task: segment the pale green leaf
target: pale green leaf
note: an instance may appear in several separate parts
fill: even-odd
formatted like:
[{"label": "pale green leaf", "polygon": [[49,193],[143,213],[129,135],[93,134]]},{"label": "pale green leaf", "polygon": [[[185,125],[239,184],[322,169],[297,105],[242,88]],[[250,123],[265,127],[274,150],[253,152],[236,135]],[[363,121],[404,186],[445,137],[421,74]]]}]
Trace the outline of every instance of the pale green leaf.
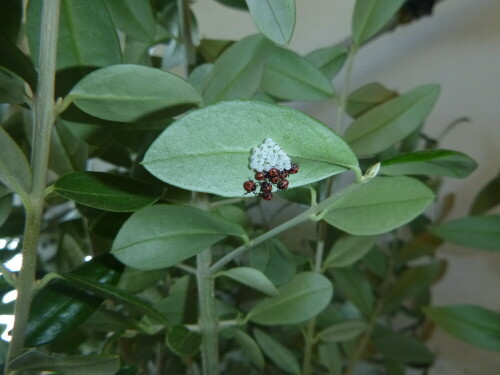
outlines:
[{"label": "pale green leaf", "polygon": [[242,349],[252,362],[258,369],[262,371],[265,364],[263,355],[259,347],[252,337],[243,331],[239,329],[234,328],[230,331],[238,342]]},{"label": "pale green leaf", "polygon": [[0,181],[15,193],[25,196],[30,193],[32,181],[31,168],[24,154],[19,147],[1,125],[0,127]]},{"label": "pale green leaf", "polygon": [[344,236],[335,242],[324,262],[324,268],[336,268],[348,266],[356,262],[369,252],[375,244],[377,237],[373,236]]},{"label": "pale green leaf", "polygon": [[336,46],[332,47],[328,47],[315,50],[311,52],[304,57],[308,60],[322,72],[330,80],[334,78],[343,66],[346,60],[347,56],[347,50],[345,47]]},{"label": "pale green leaf", "polygon": [[219,273],[220,276],[225,276],[234,280],[240,283],[260,291],[265,294],[271,296],[275,296],[279,294],[278,290],[276,288],[266,276],[260,271],[256,269],[248,267],[236,267]]},{"label": "pale green leaf", "polygon": [[260,31],[268,38],[279,45],[287,45],[289,42],[292,36],[295,23],[295,0],[246,0],[250,13],[255,24]]},{"label": "pale green leaf", "polygon": [[[357,169],[357,160],[345,142],[327,126],[299,111],[289,108],[248,101],[233,101],[220,103],[191,112],[170,125],[156,140],[149,149],[142,163],[154,176],[168,183],[185,189],[206,192],[228,197],[242,197],[245,192],[242,184],[255,174],[249,167],[249,159],[252,148],[259,146],[267,138],[272,138],[289,156],[293,162],[300,164],[300,172],[289,177],[290,188],[312,183],[348,169]],[[189,171],[202,171],[211,171],[207,173],[185,173]]]},{"label": "pale green leaf", "polygon": [[388,89],[379,83],[375,82],[361,87],[356,90],[349,95],[346,108],[346,112],[353,118],[357,118],[364,113],[380,104],[385,102],[398,96],[396,92]]},{"label": "pale green leaf", "polygon": [[140,41],[148,43],[154,42],[156,31],[156,24],[151,5],[149,0],[105,0],[106,5],[117,28],[126,34]]},{"label": "pale green leaf", "polygon": [[322,341],[333,343],[351,340],[357,337],[367,329],[368,325],[365,321],[359,320],[355,320],[351,321],[346,321],[337,323],[322,330],[318,333],[317,338]]},{"label": "pale green leaf", "polygon": [[287,372],[292,374],[299,375],[300,373],[300,366],[297,359],[295,357],[286,346],[262,331],[257,329],[254,330],[254,335],[258,343],[268,358],[280,368]]}]

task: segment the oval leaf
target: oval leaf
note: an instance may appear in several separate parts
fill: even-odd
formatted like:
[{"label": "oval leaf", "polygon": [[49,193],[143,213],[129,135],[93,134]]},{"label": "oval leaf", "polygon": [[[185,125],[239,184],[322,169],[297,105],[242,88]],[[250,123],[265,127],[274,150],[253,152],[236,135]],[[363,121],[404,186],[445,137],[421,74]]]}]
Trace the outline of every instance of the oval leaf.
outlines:
[{"label": "oval leaf", "polygon": [[357,0],[355,6],[353,14],[352,25],[353,40],[356,45],[360,45],[367,40],[372,37],[388,23],[405,1],[406,0]]},{"label": "oval leaf", "polygon": [[32,178],[30,166],[24,154],[16,143],[4,129],[1,125],[0,128],[0,181],[6,186],[14,192],[22,196],[26,195],[31,191]]},{"label": "oval leaf", "polygon": [[432,228],[432,233],[450,242],[467,247],[485,250],[500,250],[500,215],[487,215],[483,216],[472,216],[447,222]]},{"label": "oval leaf", "polygon": [[487,350],[500,351],[500,313],[485,309],[479,306],[467,305],[451,305],[453,306],[429,307],[423,308],[424,313],[435,323],[446,332],[470,344]]},{"label": "oval leaf", "polygon": [[287,284],[279,288],[279,296],[265,299],[253,307],[248,314],[248,319],[256,323],[264,325],[293,324],[309,320],[321,312],[329,303],[333,294],[333,287],[330,281],[325,277],[320,274],[313,272],[304,272],[297,275]]},{"label": "oval leaf", "polygon": [[396,92],[388,89],[379,83],[375,82],[361,87],[356,90],[349,95],[346,111],[352,118],[356,118],[364,113],[380,104],[385,102],[398,96]]},{"label": "oval leaf", "polygon": [[477,215],[482,214],[500,204],[500,172],[495,178],[488,182],[487,186],[484,186],[475,198],[473,203],[470,209],[470,214]]},{"label": "oval leaf", "polygon": [[117,28],[118,28],[126,34],[139,41],[149,43],[153,43],[156,35],[156,24],[150,2],[147,0],[105,0],[106,5]]},{"label": "oval leaf", "polygon": [[183,357],[191,356],[197,353],[201,345],[202,337],[199,333],[190,331],[185,327],[181,325],[178,325],[173,327],[168,331],[166,339],[167,346],[176,354]]},{"label": "oval leaf", "polygon": [[434,199],[434,194],[426,185],[412,178],[400,176],[402,177],[377,177],[363,184],[346,189],[344,194],[340,193],[337,200],[332,204],[324,218],[328,223],[348,233],[358,235],[371,235],[385,233],[407,223],[422,213]]},{"label": "oval leaf", "polygon": [[410,91],[402,95],[380,105],[367,112],[352,123],[345,133],[345,139],[356,153],[363,156],[371,155],[383,151],[393,145],[407,136],[420,126],[433,108],[437,100],[439,92],[439,86],[435,85],[424,85]]},{"label": "oval leaf", "polygon": [[331,326],[324,329],[317,335],[318,339],[326,342],[333,343],[351,340],[357,337],[367,329],[368,325],[366,322],[360,320],[356,321],[347,321],[335,324]]},{"label": "oval leaf", "polygon": [[255,328],[254,333],[255,337],[259,345],[268,358],[280,368],[291,374],[300,374],[300,367],[298,362],[294,355],[289,351],[289,349],[278,341],[273,338],[262,331]]},{"label": "oval leaf", "polygon": [[201,97],[197,90],[186,81],[175,75],[158,69],[135,65],[124,64],[112,66],[95,71],[87,75],[75,85],[68,96],[80,109],[93,116],[108,120],[127,122],[138,120],[147,120],[170,117],[200,103]]},{"label": "oval leaf", "polygon": [[336,268],[349,266],[360,259],[370,251],[376,242],[377,237],[373,236],[345,236],[336,241],[324,262],[324,268]]},{"label": "oval leaf", "polygon": [[375,347],[383,354],[386,359],[391,359],[400,362],[412,364],[431,364],[434,360],[434,356],[431,351],[419,341],[414,338],[394,333],[392,334],[387,334],[380,337],[376,337],[374,340]]},{"label": "oval leaf", "polygon": [[258,29],[268,38],[279,45],[287,45],[291,39],[295,23],[295,0],[246,0],[247,5],[253,20]]},{"label": "oval leaf", "polygon": [[148,270],[169,267],[188,258],[197,254],[207,247],[223,239],[229,235],[238,236],[245,236],[242,228],[217,216],[197,208],[169,205],[156,205],[141,209],[133,214],[125,223],[120,230],[113,244],[112,253],[122,262],[131,267]]},{"label": "oval leaf", "polygon": [[251,267],[262,271],[271,282],[275,285],[280,286],[289,282],[295,274],[296,270],[296,264],[291,253],[283,243],[275,238],[269,240],[254,247],[249,253],[249,259]]},{"label": "oval leaf", "polygon": [[464,178],[474,171],[477,166],[476,162],[468,156],[459,152],[448,150],[424,150],[415,152],[399,155],[387,160],[383,161],[381,165],[380,173],[387,175],[418,175],[441,176],[460,178]]},{"label": "oval leaf", "polygon": [[248,267],[236,267],[220,273],[219,275],[228,277],[240,283],[260,291],[265,294],[271,296],[275,296],[279,294],[278,290],[276,288],[266,276],[260,271],[256,269]]},{"label": "oval leaf", "polygon": [[347,50],[345,47],[335,46],[333,47],[322,48],[311,52],[304,57],[308,60],[324,74],[325,76],[331,80],[335,77],[342,67],[347,57]]},{"label": "oval leaf", "polygon": [[[249,167],[249,159],[252,148],[259,146],[267,138],[272,138],[289,156],[293,162],[300,164],[300,172],[290,177],[290,188],[311,183],[344,171],[348,168],[357,169],[357,160],[345,142],[327,126],[299,111],[289,108],[248,101],[233,101],[220,103],[191,112],[169,126],[157,139],[149,149],[142,163],[154,176],[168,183],[188,190],[201,191],[229,197],[242,197],[244,192],[242,184],[254,173]],[[185,173],[189,171],[203,171],[211,173]]]},{"label": "oval leaf", "polygon": [[163,192],[161,188],[151,184],[124,176],[101,172],[85,172],[81,171],[64,175],[54,183],[54,190],[57,194],[81,204],[104,210],[118,212],[126,212],[135,211],[143,207],[151,205],[159,199]]},{"label": "oval leaf", "polygon": [[261,86],[263,90],[273,96],[287,100],[299,100],[310,101],[330,99],[334,94],[333,87],[329,79],[310,62],[306,59],[294,52],[283,48],[278,48],[270,56],[265,68]]},{"label": "oval leaf", "polygon": [[366,318],[370,318],[374,308],[374,300],[375,298],[370,283],[367,278],[365,273],[361,271],[358,267],[351,267],[347,268],[336,269],[333,273],[335,281],[335,284],[343,294],[347,296],[350,300]]},{"label": "oval leaf", "polygon": [[259,347],[252,337],[243,331],[242,330],[233,328],[231,332],[236,340],[239,344],[245,353],[250,359],[257,368],[262,371],[265,364],[263,355]]},{"label": "oval leaf", "polygon": [[[80,66],[101,67],[121,63],[121,51],[119,39],[107,8],[103,0],[94,0],[91,6],[79,0],[62,0],[61,4],[57,48],[57,69],[76,67]],[[28,2],[27,15],[27,35],[32,57],[37,60],[39,56],[42,0],[32,0]]]}]

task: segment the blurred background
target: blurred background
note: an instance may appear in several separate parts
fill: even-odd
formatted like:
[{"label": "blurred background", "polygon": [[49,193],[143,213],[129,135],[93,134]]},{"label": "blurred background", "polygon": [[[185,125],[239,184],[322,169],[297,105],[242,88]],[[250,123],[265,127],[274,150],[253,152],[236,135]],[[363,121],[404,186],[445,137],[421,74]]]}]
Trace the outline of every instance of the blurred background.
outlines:
[{"label": "blurred background", "polygon": [[[441,95],[424,129],[427,135],[437,138],[453,120],[467,116],[471,121],[459,124],[446,134],[441,143],[441,148],[465,152],[479,163],[478,169],[465,180],[445,179],[441,196],[451,193],[455,195],[455,204],[448,219],[466,215],[473,198],[484,185],[500,172],[500,0],[443,0],[436,5],[433,15],[403,26],[376,39],[362,49],[356,59],[351,84],[351,91],[370,82],[380,82],[390,89],[404,92],[422,84],[436,83],[441,85]],[[460,304],[476,304],[500,312],[500,254],[464,248],[447,244],[439,249],[438,256],[449,260],[448,271],[443,279],[433,288],[433,305]],[[353,0],[297,0],[297,24],[289,48],[302,54],[342,42],[350,35],[351,16],[354,4]],[[500,371],[500,355],[473,347],[436,330],[428,344],[437,355],[437,361],[429,375],[498,375]],[[212,0],[198,0],[192,5],[198,20],[201,38],[230,39],[236,40],[258,32],[248,13],[226,7]],[[333,124],[336,108],[333,100],[329,102],[302,104],[297,107],[328,124]],[[342,71],[333,82],[338,89],[343,83]]]}]

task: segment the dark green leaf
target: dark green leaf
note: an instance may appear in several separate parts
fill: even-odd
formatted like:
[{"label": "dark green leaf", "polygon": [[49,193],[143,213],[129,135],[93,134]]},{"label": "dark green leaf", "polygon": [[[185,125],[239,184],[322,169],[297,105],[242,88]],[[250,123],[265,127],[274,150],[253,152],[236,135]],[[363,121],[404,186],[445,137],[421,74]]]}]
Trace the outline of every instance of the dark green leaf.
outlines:
[{"label": "dark green leaf", "polygon": [[[94,0],[91,6],[79,0],[62,0],[61,2],[57,48],[57,69],[85,66],[92,67],[102,67],[121,63],[121,52],[119,40],[111,18],[103,0]],[[27,35],[32,57],[37,61],[39,53],[42,0],[31,0],[28,5],[27,12]]]},{"label": "dark green leaf", "polygon": [[322,341],[333,343],[351,340],[357,337],[367,329],[368,325],[366,322],[359,320],[355,320],[351,321],[346,321],[337,323],[322,330],[317,334],[317,338]]},{"label": "dark green leaf", "polygon": [[441,176],[460,178],[464,178],[474,171],[477,166],[476,162],[468,156],[459,152],[448,150],[424,150],[415,152],[398,155],[392,158],[383,161],[381,165],[380,173],[387,175],[418,175]]},{"label": "dark green leaf", "polygon": [[184,326],[178,325],[174,326],[168,331],[166,339],[167,346],[176,354],[184,357],[188,356],[192,356],[197,353],[201,345],[202,340],[202,336],[198,333],[190,331]]},{"label": "dark green leaf", "polygon": [[383,151],[403,139],[419,127],[434,107],[438,97],[439,91],[439,86],[435,85],[424,85],[410,91],[400,96],[386,102],[370,110],[354,121],[347,130],[345,134],[345,139],[357,154],[362,156],[371,155]]},{"label": "dark green leaf", "polygon": [[[357,160],[345,142],[327,126],[296,110],[289,108],[248,101],[233,101],[220,103],[191,112],[169,126],[157,139],[146,153],[143,164],[154,176],[170,184],[186,189],[211,193],[229,197],[241,197],[245,192],[242,185],[253,173],[249,166],[249,159],[252,148],[258,147],[266,138],[272,138],[289,156],[293,162],[300,164],[300,172],[290,177],[290,188],[311,183],[346,170],[357,168]],[[210,173],[185,173],[196,170],[210,170]]]},{"label": "dark green leaf", "polygon": [[417,340],[411,337],[405,336],[401,334],[392,333],[383,335],[374,339],[375,347],[384,355],[386,359],[391,359],[396,361],[405,363],[426,365],[431,364],[434,360],[434,356],[430,350]]},{"label": "dark green leaf", "polygon": [[273,362],[280,368],[289,373],[299,375],[300,373],[300,367],[298,362],[294,355],[289,351],[289,349],[278,341],[273,338],[262,331],[255,328],[254,333],[255,337],[259,345],[268,358]]},{"label": "dark green leaf", "polygon": [[265,294],[269,296],[275,296],[279,294],[278,290],[276,288],[266,276],[260,271],[256,269],[248,267],[236,267],[219,273],[220,276],[225,276],[234,280],[240,283],[260,291]]},{"label": "dark green leaf", "polygon": [[216,213],[226,220],[230,221],[243,227],[244,228],[248,229],[252,228],[252,224],[251,219],[247,212],[241,208],[231,205],[223,205],[216,208],[214,212]]},{"label": "dark green leaf", "polygon": [[243,39],[233,45],[224,52],[216,61],[213,68],[207,78],[204,86],[203,93],[205,104],[209,104],[224,100],[250,98],[257,90],[260,85],[265,63],[274,46],[267,39],[260,35],[255,35]]},{"label": "dark green leaf", "polygon": [[223,239],[229,235],[243,237],[245,234],[242,228],[217,216],[197,208],[169,205],[156,205],[141,209],[133,214],[121,228],[113,244],[112,253],[122,262],[131,267],[145,270],[169,267],[181,261],[197,254],[207,247]]},{"label": "dark green leaf", "polygon": [[287,100],[299,100],[310,101],[330,99],[334,94],[333,87],[330,81],[322,72],[306,59],[294,52],[283,48],[276,48],[269,58],[265,67],[261,86],[263,90],[273,96]]},{"label": "dark green leaf", "polygon": [[348,266],[354,263],[363,257],[375,244],[377,237],[373,236],[344,236],[335,242],[324,262],[324,268],[336,268]]},{"label": "dark green leaf", "polygon": [[406,0],[357,0],[355,6],[353,14],[352,25],[353,40],[355,44],[359,46],[372,37],[378,32],[388,23],[405,1]]},{"label": "dark green leaf", "polygon": [[165,298],[154,304],[154,308],[164,316],[173,324],[182,324],[187,304],[188,298],[191,292],[189,288],[190,280],[190,276],[186,275],[177,280],[174,285],[170,288],[169,295]]},{"label": "dark green leaf", "polygon": [[248,10],[248,8],[245,0],[216,0],[216,1],[229,7],[230,7],[241,10]]},{"label": "dark green leaf", "polygon": [[389,231],[409,222],[423,212],[434,199],[434,194],[427,186],[415,179],[401,176],[402,177],[377,177],[363,184],[350,187],[339,193],[338,198],[330,207],[324,218],[328,223],[346,232],[357,235],[370,235],[384,233]]},{"label": "dark green leaf", "polygon": [[161,279],[166,276],[164,270],[147,271],[139,270],[127,267],[126,267],[118,285],[118,288],[130,293],[137,293],[149,287],[154,285]]},{"label": "dark green leaf", "polygon": [[13,198],[11,194],[1,194],[2,188],[4,187],[0,187],[0,227],[3,225],[8,218],[12,210],[12,200]]},{"label": "dark green leaf", "polygon": [[342,367],[342,355],[339,349],[339,345],[335,344],[326,343],[322,343],[318,345],[318,359],[319,363],[327,368],[329,372],[327,373],[330,375],[341,375]]},{"label": "dark green leaf", "polygon": [[358,267],[352,267],[350,268],[346,268],[336,269],[333,273],[336,287],[353,303],[366,318],[370,317],[373,310],[374,298],[370,284],[366,278],[365,274],[360,271]]},{"label": "dark green leaf", "polygon": [[[103,299],[83,290],[74,287],[64,280],[56,280],[37,293],[32,303],[26,337],[26,347],[43,345],[65,335],[83,323],[102,303]],[[72,275],[80,275],[100,283],[117,284],[121,274],[121,266],[110,256],[95,258],[72,271]]]},{"label": "dark green leaf", "polygon": [[0,182],[1,182],[14,192],[22,196],[26,196],[31,191],[32,178],[30,166],[24,154],[19,147],[1,125],[0,127]]},{"label": "dark green leaf", "polygon": [[23,354],[12,361],[9,365],[9,369],[14,372],[23,371],[53,371],[63,375],[86,375],[90,374],[97,375],[114,375],[120,367],[120,358],[116,355],[99,355],[77,356],[65,356],[50,354],[43,352],[33,350]]},{"label": "dark green leaf", "polygon": [[274,238],[263,243],[253,248],[250,252],[250,266],[261,271],[265,274],[274,285],[280,286],[289,282],[295,274],[296,270],[296,266],[293,258],[290,252],[282,242]]},{"label": "dark green leaf", "polygon": [[51,170],[60,176],[75,171],[85,169],[88,155],[88,149],[86,144],[80,139],[75,137],[70,131],[65,124],[57,122],[55,127],[54,125],[51,137],[49,167]]},{"label": "dark green leaf", "polygon": [[117,28],[126,34],[140,41],[148,43],[153,43],[156,35],[156,27],[154,15],[149,0],[105,0],[105,3],[111,15],[113,21]]},{"label": "dark green leaf", "polygon": [[450,305],[452,306],[428,307],[423,309],[425,314],[435,323],[446,332],[456,337],[473,345],[488,350],[500,352],[500,313],[483,308],[479,306],[467,305]]},{"label": "dark green leaf", "polygon": [[21,78],[0,66],[0,103],[7,103],[20,104],[25,102],[24,92],[25,82]]},{"label": "dark green leaf", "polygon": [[462,246],[485,250],[500,250],[500,215],[486,215],[482,216],[472,216],[447,222],[432,228],[432,233],[448,241]]},{"label": "dark green leaf", "polygon": [[311,52],[304,57],[308,60],[322,72],[325,76],[331,80],[334,78],[343,66],[345,61],[347,57],[347,49],[344,47],[335,46],[333,47],[322,48]]},{"label": "dark green leaf", "polygon": [[248,319],[258,324],[267,325],[293,324],[302,322],[312,318],[320,313],[329,303],[333,294],[333,287],[330,281],[321,274],[313,272],[304,272],[298,274],[287,284],[279,288],[279,295],[272,298],[266,298],[253,307],[248,314]]},{"label": "dark green leaf", "polygon": [[15,43],[18,38],[18,34],[21,27],[22,22],[23,10],[23,0],[9,0],[7,1],[0,1],[0,33]]},{"label": "dark green leaf", "polygon": [[243,331],[239,329],[234,328],[230,331],[238,342],[242,349],[256,367],[262,372],[265,364],[263,355],[259,347],[252,337]]},{"label": "dark green leaf", "polygon": [[153,119],[170,117],[174,113],[178,113],[197,105],[201,100],[199,93],[188,82],[173,74],[158,69],[134,65],[123,64],[100,69],[85,76],[71,91],[68,96],[80,109],[93,116],[114,121],[130,122],[142,119]]},{"label": "dark green leaf", "polygon": [[124,176],[101,172],[85,172],[81,171],[67,174],[56,181],[54,185],[54,191],[58,194],[64,197],[88,206],[104,210],[118,212],[124,212],[135,211],[143,207],[149,206],[158,200],[162,194],[162,189],[154,185]]},{"label": "dark green leaf", "polygon": [[474,215],[478,215],[482,214],[500,204],[500,172],[496,177],[489,182],[486,186],[484,186],[475,198],[471,206],[470,213]]},{"label": "dark green leaf", "polygon": [[391,90],[376,82],[374,82],[359,88],[350,94],[348,98],[348,103],[346,107],[346,111],[352,118],[356,118],[378,105],[396,97],[398,94]]},{"label": "dark green leaf", "polygon": [[246,0],[247,5],[253,20],[259,30],[268,38],[279,45],[287,45],[289,42],[292,36],[295,24],[295,0]]},{"label": "dark green leaf", "polygon": [[7,39],[4,35],[0,34],[0,49],[3,53],[0,53],[0,66],[12,72],[19,77],[20,77],[30,85],[33,91],[35,91],[37,80],[37,74],[32,63],[17,47],[11,40]]}]

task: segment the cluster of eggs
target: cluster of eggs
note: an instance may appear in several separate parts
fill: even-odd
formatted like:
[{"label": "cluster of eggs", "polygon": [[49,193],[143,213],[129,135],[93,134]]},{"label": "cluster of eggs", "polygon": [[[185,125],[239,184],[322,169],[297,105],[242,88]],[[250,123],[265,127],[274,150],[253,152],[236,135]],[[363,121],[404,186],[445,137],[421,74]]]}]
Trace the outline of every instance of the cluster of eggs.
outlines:
[{"label": "cluster of eggs", "polygon": [[[255,182],[251,179],[243,183],[244,190],[248,193],[253,193],[266,200],[270,200],[274,197],[272,193],[273,185],[279,190],[284,190],[288,188],[289,182],[286,178],[291,174],[296,174],[299,169],[298,165],[292,163],[288,155],[271,139],[267,138],[264,142],[257,147],[253,148],[251,153],[249,167],[255,171]],[[259,192],[256,191],[259,186]]]}]

